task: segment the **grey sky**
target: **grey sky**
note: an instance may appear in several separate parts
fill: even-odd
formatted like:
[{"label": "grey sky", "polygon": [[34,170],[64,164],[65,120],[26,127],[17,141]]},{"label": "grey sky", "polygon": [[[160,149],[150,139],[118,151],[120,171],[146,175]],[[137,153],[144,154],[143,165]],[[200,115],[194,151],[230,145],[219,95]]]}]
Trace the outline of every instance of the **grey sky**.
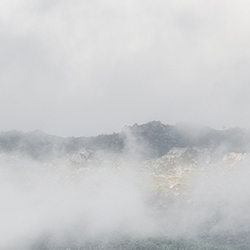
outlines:
[{"label": "grey sky", "polygon": [[159,120],[167,124],[174,124],[181,121],[202,123],[218,129],[237,126],[250,128],[250,121],[248,109],[250,105],[250,69],[250,5],[248,1],[240,0],[236,1],[226,0],[209,1],[201,0],[178,1],[168,0],[123,0],[35,0],[1,0],[0,5],[0,115],[1,119],[0,130],[8,130],[15,129],[25,131],[39,129],[51,134],[67,136],[93,135],[120,131],[123,126],[147,122],[151,120]]}]

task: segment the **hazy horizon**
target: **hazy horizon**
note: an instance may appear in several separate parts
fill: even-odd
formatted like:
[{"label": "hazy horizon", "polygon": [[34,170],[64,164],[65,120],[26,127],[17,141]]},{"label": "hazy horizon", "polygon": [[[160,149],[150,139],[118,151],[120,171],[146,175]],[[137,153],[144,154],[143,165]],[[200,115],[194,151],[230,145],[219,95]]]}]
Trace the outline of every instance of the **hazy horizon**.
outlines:
[{"label": "hazy horizon", "polygon": [[250,124],[247,107],[250,103],[248,96],[250,75],[249,71],[250,59],[249,40],[250,36],[249,15],[250,4],[243,0],[235,2],[223,0],[207,2],[203,0],[179,1],[123,1],[105,0],[83,1],[77,0],[69,1],[65,0],[57,1],[39,0],[32,2],[28,0],[9,1],[3,0],[0,4],[0,61],[1,77],[0,109],[1,123],[0,130],[11,130],[15,129],[24,131],[41,130],[49,134],[64,136],[94,135],[119,131],[125,125],[130,125],[136,122],[142,124],[152,120],[159,120],[166,124],[175,124],[180,121],[201,123],[217,129],[239,126],[249,128]]},{"label": "hazy horizon", "polygon": [[23,133],[43,133],[48,135],[62,137],[62,138],[75,137],[75,138],[82,137],[95,137],[101,135],[110,135],[116,133],[122,133],[124,129],[125,128],[129,127],[133,127],[135,125],[142,126],[149,123],[155,122],[159,122],[164,125],[175,126],[177,126],[181,124],[185,127],[188,128],[192,128],[195,132],[195,130],[198,132],[200,128],[205,127],[219,131],[228,130],[237,128],[241,129],[246,130],[250,129],[250,128],[240,127],[236,125],[237,126],[231,127],[227,127],[223,126],[222,128],[216,128],[209,126],[205,124],[192,122],[178,122],[174,124],[163,123],[160,121],[152,120],[154,121],[149,121],[145,123],[137,123],[137,122],[130,124],[126,124],[119,129],[115,131],[110,131],[106,133],[101,132],[101,133],[85,135],[87,134],[84,134],[74,135],[73,130],[71,135],[64,135],[48,133],[45,131],[40,129],[28,130],[27,131],[13,128],[12,130],[4,130],[0,131],[0,132],[5,133],[11,132],[13,131]]},{"label": "hazy horizon", "polygon": [[[249,129],[250,55],[250,2],[243,0],[234,1],[222,0],[153,0],[0,0],[0,118],[0,131],[42,131],[47,134],[65,137],[93,136],[120,132],[124,127],[156,121],[171,125],[181,122],[204,125],[219,130],[238,127]],[[182,239],[193,240],[205,245],[205,249],[250,249],[250,217],[249,213],[250,197],[250,173],[249,132],[239,130],[219,133],[204,132],[204,138],[194,129],[184,129],[179,134],[163,128],[149,133],[149,140],[143,140],[144,130],[138,138],[128,129],[123,130],[122,140],[116,135],[91,139],[59,139],[52,136],[2,136],[0,158],[0,249],[11,250],[51,250],[80,249],[88,241],[95,242],[102,238],[106,242],[121,238],[130,239],[143,239],[161,237],[178,240]],[[174,145],[191,145],[189,150],[175,148]],[[174,249],[169,242],[159,248]],[[196,150],[192,145],[204,146]],[[199,244],[191,249],[201,249]],[[207,247],[206,242],[213,244]]]}]

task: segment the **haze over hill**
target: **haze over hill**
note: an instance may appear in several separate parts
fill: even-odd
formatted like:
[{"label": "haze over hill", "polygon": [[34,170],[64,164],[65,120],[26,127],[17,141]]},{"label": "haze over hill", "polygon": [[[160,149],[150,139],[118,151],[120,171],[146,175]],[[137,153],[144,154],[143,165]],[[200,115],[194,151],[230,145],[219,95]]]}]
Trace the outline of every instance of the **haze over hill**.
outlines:
[{"label": "haze over hill", "polygon": [[[203,0],[158,1],[136,0],[131,1],[107,0],[0,0],[0,113],[1,121],[0,134],[0,250],[141,250],[220,250],[250,250],[250,184],[250,131],[241,127],[249,128],[250,56],[250,2],[245,0],[230,1],[226,0],[207,1]],[[179,121],[200,123],[208,126],[177,123]]]},{"label": "haze over hill", "polygon": [[195,147],[201,149],[206,149],[211,151],[238,152],[248,152],[250,148],[250,133],[247,129],[234,128],[223,130],[217,130],[204,126],[192,124],[179,123],[175,125],[165,125],[158,121],[153,121],[141,125],[135,124],[132,126],[125,126],[120,133],[104,134],[93,137],[69,137],[65,138],[46,134],[40,131],[35,131],[27,133],[16,131],[0,132],[0,152],[23,154],[31,157],[34,159],[51,159],[55,157],[61,157],[75,152],[79,150],[84,150],[93,153],[100,151],[108,153],[114,153],[123,154],[127,151],[134,152],[135,154],[147,159],[160,157],[166,154],[174,147]]},{"label": "haze over hill", "polygon": [[153,121],[146,124],[129,126],[124,127],[120,133],[90,137],[64,138],[46,134],[40,131],[25,133],[16,131],[2,132],[0,136],[0,198],[2,202],[0,215],[1,227],[0,248],[10,250],[44,250],[89,249],[131,249],[158,250],[167,249],[242,250],[250,249],[250,220],[248,214],[250,199],[249,183],[250,173],[249,131],[238,128],[223,130],[215,130],[208,127],[180,123],[175,125],[165,125],[157,121]]}]

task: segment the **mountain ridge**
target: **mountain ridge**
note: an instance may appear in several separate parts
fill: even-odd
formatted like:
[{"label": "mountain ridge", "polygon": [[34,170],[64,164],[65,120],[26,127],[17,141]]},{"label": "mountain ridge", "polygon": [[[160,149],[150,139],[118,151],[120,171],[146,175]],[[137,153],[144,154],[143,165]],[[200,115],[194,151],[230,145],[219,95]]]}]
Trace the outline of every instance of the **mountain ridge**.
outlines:
[{"label": "mountain ridge", "polygon": [[[61,157],[83,149],[94,152],[101,151],[122,154],[134,147],[134,154],[144,155],[148,159],[161,157],[169,152],[173,148],[190,148],[194,147],[202,149],[207,149],[211,151],[219,150],[225,152],[236,152],[240,153],[249,152],[250,146],[250,131],[240,128],[234,128],[223,130],[216,130],[206,126],[184,123],[178,123],[175,125],[166,125],[158,121],[152,121],[141,125],[135,124],[131,126],[125,126],[119,133],[107,134],[101,134],[97,136],[85,137],[62,137],[53,135],[49,135],[41,131],[36,130],[31,132],[9,131],[0,133],[0,153],[10,153],[23,154],[31,157],[34,159],[41,160]],[[133,142],[131,146],[131,139]]]}]

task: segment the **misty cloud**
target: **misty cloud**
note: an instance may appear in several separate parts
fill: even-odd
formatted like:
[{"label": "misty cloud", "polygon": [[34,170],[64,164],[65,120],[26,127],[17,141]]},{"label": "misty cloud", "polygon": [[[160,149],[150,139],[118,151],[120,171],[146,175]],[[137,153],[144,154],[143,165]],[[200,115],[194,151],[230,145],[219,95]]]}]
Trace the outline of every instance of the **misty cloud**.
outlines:
[{"label": "misty cloud", "polygon": [[63,244],[69,242],[80,245],[87,241],[101,239],[112,240],[120,237],[141,238],[159,236],[197,238],[208,235],[235,235],[249,231],[250,221],[248,210],[250,200],[248,158],[241,162],[231,165],[216,165],[205,168],[201,166],[187,174],[185,180],[185,192],[175,196],[164,195],[156,191],[156,185],[164,185],[164,179],[158,179],[138,162],[124,161],[113,161],[103,158],[103,162],[98,164],[93,163],[87,167],[78,167],[64,159],[42,163],[23,158],[2,154],[0,158],[1,167],[0,184],[1,211],[0,216],[1,224],[0,231],[2,236],[0,240],[0,248],[7,249],[32,249],[32,245],[47,237],[54,244]]},{"label": "misty cloud", "polygon": [[249,42],[249,4],[245,1],[230,2],[221,0],[209,2],[201,1],[132,1],[39,1],[33,2],[23,0],[11,2],[2,0],[0,14],[1,79],[2,83],[1,102],[2,125],[2,130],[15,129],[28,130],[41,129],[51,134],[66,135],[94,135],[102,132],[107,133],[120,130],[125,124],[142,123],[151,120],[160,120],[166,123],[176,123],[180,121],[199,122],[217,128],[238,126],[249,127],[249,122],[246,118],[248,101],[247,94],[248,90]]},{"label": "misty cloud", "polygon": [[[31,133],[10,132],[3,135],[1,141],[3,145],[0,157],[0,197],[1,203],[0,224],[0,249],[12,250],[21,249],[64,249],[76,247],[83,249],[85,245],[101,244],[105,249],[109,249],[108,244],[121,244],[125,242],[134,244],[137,240],[146,245],[149,239],[154,240],[161,246],[165,244],[174,250],[173,241],[186,245],[193,242],[198,244],[195,249],[200,249],[199,244],[213,244],[205,249],[237,249],[249,246],[250,219],[248,212],[250,202],[249,181],[250,174],[249,169],[250,156],[244,141],[247,136],[246,131],[240,129],[217,131],[205,127],[180,124],[174,128],[156,121],[141,126],[125,127],[119,138],[114,134],[108,137],[103,135],[97,137],[89,144],[81,144],[79,139],[87,142],[86,138],[66,138],[68,145],[63,153],[52,156],[52,152],[56,153],[57,143],[62,143],[62,138],[50,136],[38,131]],[[157,156],[149,153],[153,150],[160,150],[164,143],[159,140],[165,133],[168,137],[166,152]],[[205,141],[212,141],[223,137],[223,141],[214,144]],[[113,141],[123,138],[123,147]],[[108,139],[114,145],[109,149]],[[240,147],[240,139],[246,147]],[[229,147],[231,141],[235,147]],[[178,137],[180,144],[175,144]],[[93,146],[92,150],[86,146]],[[104,144],[104,148],[98,146]]]},{"label": "misty cloud", "polygon": [[110,237],[119,233],[130,236],[138,236],[150,234],[154,229],[154,222],[148,215],[150,210],[145,207],[145,194],[142,193],[143,186],[138,185],[138,177],[131,168],[113,169],[109,166],[100,168],[94,167],[86,169],[73,169],[68,167],[62,162],[58,165],[54,163],[42,166],[35,162],[26,161],[18,163],[12,160],[2,156],[1,158],[7,160],[6,162],[1,162],[1,187],[0,196],[2,201],[0,218],[2,225],[0,229],[3,236],[0,241],[0,247],[7,249],[25,247],[27,248],[45,234],[50,236],[56,241],[63,242],[66,234],[76,242],[83,242],[90,239],[102,237]]}]

